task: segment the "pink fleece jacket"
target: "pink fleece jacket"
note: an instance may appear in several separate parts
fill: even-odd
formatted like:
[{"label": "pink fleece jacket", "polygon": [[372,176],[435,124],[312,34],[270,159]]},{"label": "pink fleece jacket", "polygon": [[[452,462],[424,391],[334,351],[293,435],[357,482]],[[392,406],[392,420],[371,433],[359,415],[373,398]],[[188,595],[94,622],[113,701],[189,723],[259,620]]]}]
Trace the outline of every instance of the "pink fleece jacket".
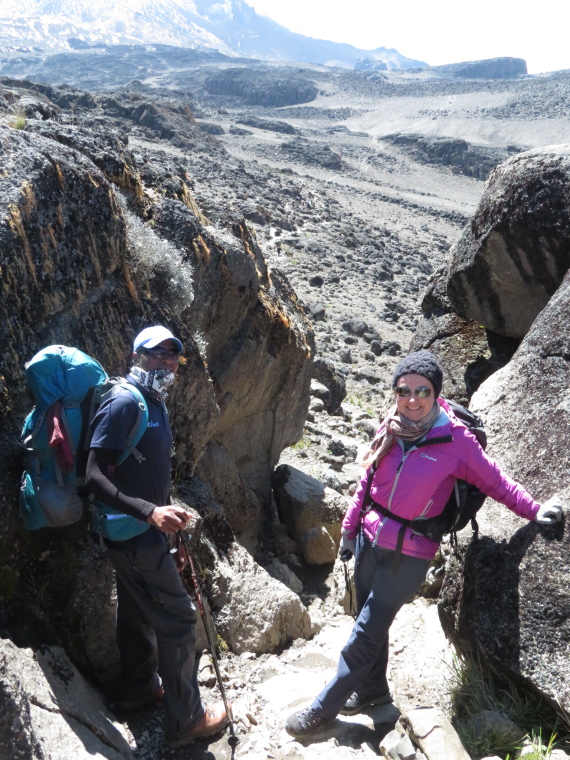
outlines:
[{"label": "pink fleece jacket", "polygon": [[[465,480],[474,485],[487,495],[505,505],[519,516],[533,520],[540,506],[522,486],[506,476],[495,462],[487,456],[475,438],[462,423],[455,418],[444,400],[440,398],[441,412],[434,425],[425,436],[426,440],[452,434],[453,442],[435,444],[419,448],[413,447],[405,453],[398,438],[388,453],[382,458],[374,476],[370,492],[372,500],[406,519],[413,519],[420,516],[435,516],[441,513],[453,489],[456,478]],[[371,510],[364,517],[362,523],[364,532],[376,545],[395,550],[400,524]],[[361,508],[366,490],[368,471],[363,476],[342,522],[342,532],[352,539],[357,534],[361,518]],[[431,560],[439,547],[437,543],[406,528],[402,550],[404,554]]]}]

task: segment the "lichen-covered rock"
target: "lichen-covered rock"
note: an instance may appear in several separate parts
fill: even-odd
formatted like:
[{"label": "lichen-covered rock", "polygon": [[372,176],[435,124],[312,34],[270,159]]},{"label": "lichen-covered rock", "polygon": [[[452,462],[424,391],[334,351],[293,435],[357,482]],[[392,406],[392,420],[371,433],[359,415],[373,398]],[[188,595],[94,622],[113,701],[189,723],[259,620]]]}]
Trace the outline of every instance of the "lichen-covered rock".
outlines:
[{"label": "lichen-covered rock", "polygon": [[314,343],[312,330],[286,278],[277,269],[269,273],[254,236],[242,221],[235,221],[232,236],[215,237],[209,229],[203,229],[191,210],[178,201],[164,201],[153,210],[154,229],[184,252],[194,272],[196,296],[186,318],[203,338],[209,374],[213,382],[220,414],[214,437],[230,454],[248,486],[266,500],[270,497],[270,476],[282,450],[302,437],[303,424],[309,404],[309,389]]},{"label": "lichen-covered rock", "polygon": [[[169,323],[187,346],[188,361],[181,373],[182,380],[172,395],[173,408],[183,414],[186,426],[191,415],[197,420],[184,454],[195,462],[212,433],[211,426],[216,423],[217,412],[212,386],[202,357],[180,315],[169,309],[171,284],[167,276],[152,283],[160,302],[150,304],[148,297],[148,271],[131,259],[131,244],[123,211],[110,184],[92,162],[76,151],[39,136],[3,128],[0,150],[3,158],[4,175],[0,184],[0,264],[2,268],[3,298],[0,308],[2,338],[7,348],[3,356],[3,378],[11,378],[0,396],[4,432],[16,436],[30,405],[22,362],[44,346],[54,342],[75,345],[98,358],[110,373],[123,374],[128,370],[130,338],[144,325],[152,321]],[[192,410],[186,406],[191,399]]]},{"label": "lichen-covered rock", "polygon": [[[511,675],[523,679],[548,696],[557,699],[566,710],[570,705],[570,672],[566,655],[570,642],[570,596],[567,584],[569,541],[567,522],[551,528],[526,523],[502,506],[488,501],[478,517],[481,539],[468,544],[463,538],[463,549],[447,570],[440,600],[440,612],[446,631],[462,650],[476,650]],[[536,320],[511,362],[488,379],[473,397],[472,408],[483,417],[489,440],[488,453],[497,460],[503,469],[521,483],[540,501],[555,496],[564,504],[569,505],[567,433],[570,422],[570,406],[568,402],[570,340],[566,326],[570,317],[570,280],[568,274],[558,291]]]},{"label": "lichen-covered rock", "polygon": [[[232,528],[223,515],[204,521],[209,539],[225,550],[237,534],[252,551],[258,539],[262,511],[271,501],[270,474],[283,448],[300,439],[308,406],[313,347],[313,333],[292,289],[281,272],[269,272],[259,245],[242,218],[228,219],[226,228],[204,228],[205,218],[191,196],[191,183],[185,162],[162,152],[159,156],[130,152],[123,132],[104,132],[97,121],[89,129],[84,120],[81,126],[38,123],[28,131],[0,127],[0,152],[3,168],[0,180],[0,262],[3,296],[0,306],[0,334],[5,346],[0,374],[0,477],[2,481],[0,543],[3,563],[14,578],[27,561],[43,552],[41,536],[24,536],[17,517],[17,494],[23,451],[17,436],[31,405],[22,364],[46,344],[61,343],[77,346],[98,359],[110,374],[124,375],[130,366],[130,341],[145,325],[165,323],[183,340],[185,359],[168,402],[175,443],[175,478],[180,483],[191,477],[209,442],[221,457],[206,458],[200,474],[211,478],[219,500],[226,503]],[[26,642],[67,638],[73,659],[99,677],[112,675],[116,662],[111,635],[98,635],[99,624],[109,633],[112,613],[112,584],[105,582],[98,626],[84,625],[90,609],[85,599],[73,599],[72,586],[46,609],[23,597],[27,592],[22,583],[14,589],[14,609],[1,610],[0,621]],[[18,620],[17,603],[34,614]],[[248,502],[247,510],[237,503],[236,487]],[[134,108],[128,98],[110,107]],[[127,201],[115,188],[125,190]],[[55,96],[53,87],[44,94]]]},{"label": "lichen-covered rock", "polygon": [[102,698],[79,673],[60,647],[47,648],[40,654],[28,649],[20,649],[7,639],[1,639],[0,644],[0,757],[5,758],[17,757],[32,760],[39,758],[62,758],[123,760],[133,756],[125,730],[105,708]]},{"label": "lichen-covered rock", "polygon": [[52,121],[31,124],[30,128],[36,133],[62,144],[75,149],[87,157],[96,165],[109,181],[140,196],[143,192],[139,175],[132,156],[127,146],[128,142],[126,136],[114,130],[92,129],[80,129],[74,126],[60,124]]},{"label": "lichen-covered rock", "polygon": [[562,145],[536,149],[520,154],[497,167],[490,176],[477,211],[459,240],[452,249],[447,292],[456,313],[500,334],[516,338],[523,338],[535,319],[559,286],[570,264],[570,145]]}]

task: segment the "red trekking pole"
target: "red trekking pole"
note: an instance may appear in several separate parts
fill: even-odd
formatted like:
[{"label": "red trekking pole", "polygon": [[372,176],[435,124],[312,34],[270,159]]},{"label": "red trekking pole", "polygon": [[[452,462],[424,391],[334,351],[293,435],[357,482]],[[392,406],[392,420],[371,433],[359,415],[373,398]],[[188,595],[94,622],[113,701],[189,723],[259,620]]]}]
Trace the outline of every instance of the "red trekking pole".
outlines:
[{"label": "red trekking pole", "polygon": [[230,735],[228,742],[232,750],[232,758],[239,740],[235,732],[232,710],[226,694],[219,667],[216,650],[217,633],[210,613],[206,611],[206,607],[199,583],[195,565],[189,550],[188,546],[191,536],[185,531],[179,529],[178,534],[180,543],[183,547],[188,563],[193,586],[195,592],[196,602],[201,616],[209,645],[213,663],[223,702],[229,719]]}]

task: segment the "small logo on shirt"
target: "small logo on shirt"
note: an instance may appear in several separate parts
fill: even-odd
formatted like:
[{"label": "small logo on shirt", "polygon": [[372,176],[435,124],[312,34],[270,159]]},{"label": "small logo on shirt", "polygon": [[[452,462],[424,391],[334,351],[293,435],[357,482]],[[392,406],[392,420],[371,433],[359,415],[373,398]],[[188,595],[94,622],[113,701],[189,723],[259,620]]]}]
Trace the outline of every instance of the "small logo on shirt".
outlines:
[{"label": "small logo on shirt", "polygon": [[149,419],[148,426],[149,427],[158,427],[160,426],[159,422],[155,421],[150,421]]}]

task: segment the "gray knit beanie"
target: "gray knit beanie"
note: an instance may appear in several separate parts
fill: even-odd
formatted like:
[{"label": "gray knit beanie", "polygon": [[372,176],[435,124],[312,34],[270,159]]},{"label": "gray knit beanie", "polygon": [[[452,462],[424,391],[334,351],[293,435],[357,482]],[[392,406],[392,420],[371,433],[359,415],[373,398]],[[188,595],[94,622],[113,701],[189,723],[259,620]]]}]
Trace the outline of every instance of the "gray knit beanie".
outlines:
[{"label": "gray knit beanie", "polygon": [[399,378],[407,374],[417,374],[425,377],[433,384],[436,399],[440,395],[443,381],[443,374],[442,369],[436,358],[430,351],[425,350],[421,350],[416,352],[411,353],[400,361],[395,371],[392,382],[392,388],[395,388]]}]

